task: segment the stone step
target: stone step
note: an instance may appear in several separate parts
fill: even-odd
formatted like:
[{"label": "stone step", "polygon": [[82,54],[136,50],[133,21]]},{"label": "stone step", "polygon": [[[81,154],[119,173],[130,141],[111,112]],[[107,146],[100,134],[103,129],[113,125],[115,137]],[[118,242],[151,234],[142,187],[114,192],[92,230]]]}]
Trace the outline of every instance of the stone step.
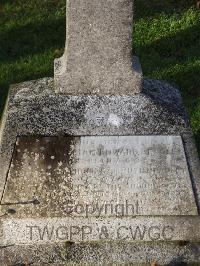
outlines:
[{"label": "stone step", "polygon": [[39,218],[11,219],[9,218],[1,220],[1,246],[12,245],[33,245],[57,243],[70,242],[74,243],[111,241],[114,242],[122,242],[126,243],[131,242],[168,242],[185,241],[200,242],[200,216],[162,216],[158,217],[144,216],[138,216],[134,218],[127,217],[119,218],[112,217],[110,218],[103,217],[99,218],[91,217],[90,218],[80,217],[50,218]]},{"label": "stone step", "polygon": [[17,265],[31,265],[35,266],[52,265],[60,266],[61,265],[82,265],[88,265],[92,266],[97,265],[117,265],[146,266],[155,261],[156,261],[158,265],[190,265],[195,266],[199,265],[200,257],[200,244],[193,242],[142,242],[138,243],[132,242],[103,242],[84,243],[59,243],[48,245],[29,245],[25,246],[21,245],[14,245],[0,249],[0,266]]}]

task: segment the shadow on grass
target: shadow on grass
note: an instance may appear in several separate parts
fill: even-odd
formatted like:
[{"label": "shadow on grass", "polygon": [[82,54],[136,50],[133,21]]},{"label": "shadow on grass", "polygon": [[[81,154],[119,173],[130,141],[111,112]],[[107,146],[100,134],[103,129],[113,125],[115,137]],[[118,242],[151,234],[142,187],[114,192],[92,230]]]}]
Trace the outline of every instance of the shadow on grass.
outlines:
[{"label": "shadow on grass", "polygon": [[[200,74],[199,76],[200,68],[200,53],[200,21],[198,24],[191,27],[186,30],[177,33],[161,39],[155,41],[147,45],[137,47],[138,52],[141,56],[143,62],[144,61],[143,67],[146,74],[150,76],[155,72],[158,72],[162,77],[179,85],[183,90],[183,94],[193,97],[200,96],[200,92],[199,88],[200,84]],[[187,64],[190,65],[189,70],[187,68]],[[177,71],[173,70],[176,65]]]},{"label": "shadow on grass", "polygon": [[65,20],[61,19],[51,20],[44,21],[40,24],[36,24],[30,23],[23,26],[19,26],[13,27],[9,30],[0,33],[0,63],[5,62],[7,63],[13,61],[17,60],[19,58],[40,53],[52,47],[57,48],[61,48],[64,43],[64,33],[63,29],[65,28]]},{"label": "shadow on grass", "polygon": [[[192,118],[196,121],[196,126],[193,127],[196,137],[199,152],[200,154],[200,120],[199,113],[195,111],[200,108],[200,48],[200,20],[199,22],[185,30],[180,31],[173,35],[161,38],[146,45],[135,47],[140,57],[145,76],[166,80],[179,86],[183,96],[186,105]],[[192,1],[167,1],[169,2],[152,0],[154,1],[137,0],[137,4],[140,10],[145,10],[144,14],[138,14],[138,19],[147,16],[152,16],[161,11],[165,13],[173,12],[177,13],[182,9],[189,7],[193,4]]]},{"label": "shadow on grass", "polygon": [[[65,35],[64,31],[65,27],[65,18],[62,19],[48,20],[39,24],[30,23],[23,26],[16,26],[7,31],[0,32],[0,71],[3,73],[0,73],[0,116],[1,116],[7,95],[9,87],[11,84],[29,80],[53,75],[53,62],[54,58],[60,56],[65,42]],[[46,52],[48,52],[47,57],[43,56],[43,62],[40,56]],[[26,66],[26,64],[31,64],[32,63],[33,67]]]},{"label": "shadow on grass", "polygon": [[13,2],[13,0],[0,0],[0,6],[7,4],[12,4]]},{"label": "shadow on grass", "polygon": [[164,1],[158,0],[153,0],[149,1],[145,0],[136,0],[136,18],[138,19],[151,17],[157,15],[155,14],[164,13],[167,15],[173,14],[174,12],[179,13],[180,13],[189,8],[196,5],[196,0],[168,0]]},{"label": "shadow on grass", "polygon": [[[9,63],[13,65],[3,76],[0,80],[0,113],[2,110],[3,105],[10,84],[52,75],[53,65],[53,58],[60,56],[52,52],[64,46],[65,36],[64,32],[65,24],[65,17],[62,19],[48,20],[40,24],[30,23],[24,26],[16,26],[8,31],[4,31],[0,33],[0,72],[1,67]],[[155,41],[150,44],[145,46],[137,47],[138,49],[145,75],[155,78],[155,72],[158,71],[161,78],[172,82],[178,85],[181,89],[186,103],[192,113],[193,111],[200,102],[197,98],[199,96],[200,72],[200,68],[198,64],[193,64],[188,68],[183,65],[190,60],[200,60],[200,23],[186,30],[162,39]],[[170,0],[166,1],[154,0],[149,1],[143,0],[136,0],[137,19],[150,17],[160,13],[170,14],[179,13],[195,5],[195,0]],[[45,65],[39,69],[35,67],[27,70],[23,67],[13,64],[18,60],[28,57],[32,58],[34,64],[34,55],[45,53],[49,49],[49,58],[44,58],[44,62],[39,61],[37,65]],[[184,66],[178,71],[174,71],[173,68],[177,64]],[[8,0],[0,0],[0,5],[13,2]],[[200,144],[200,133],[197,129],[198,142]]]}]

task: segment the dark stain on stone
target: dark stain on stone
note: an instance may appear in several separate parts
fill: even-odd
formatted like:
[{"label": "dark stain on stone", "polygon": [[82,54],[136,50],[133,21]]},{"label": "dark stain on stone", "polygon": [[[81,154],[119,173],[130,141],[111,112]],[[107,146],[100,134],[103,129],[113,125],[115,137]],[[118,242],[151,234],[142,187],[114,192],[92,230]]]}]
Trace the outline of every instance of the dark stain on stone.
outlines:
[{"label": "dark stain on stone", "polygon": [[17,215],[21,217],[21,212],[31,215],[34,213],[40,213],[41,216],[46,216],[46,214],[50,209],[56,214],[61,211],[67,214],[65,208],[67,203],[72,203],[72,178],[74,165],[76,162],[76,155],[74,149],[80,140],[80,137],[68,136],[62,135],[55,137],[44,137],[36,136],[18,137],[16,146],[13,154],[11,167],[10,167],[8,180],[6,185],[5,192],[1,205],[3,206],[6,213],[8,206],[14,207],[17,211]]},{"label": "dark stain on stone", "polygon": [[[49,179],[47,174],[45,184],[51,188],[56,187],[57,183],[59,183],[59,179],[55,170],[57,167],[59,162],[66,166],[70,169],[71,165],[70,160],[70,152],[71,146],[75,141],[75,137],[68,136],[66,137],[62,136],[56,137],[42,137],[42,138],[34,136],[29,137],[22,137],[18,138],[18,145],[15,150],[13,154],[13,158],[14,166],[19,174],[22,170],[23,166],[23,161],[24,161],[23,157],[28,149],[29,162],[28,164],[33,167],[33,164],[39,168],[44,169],[45,173],[51,174]],[[38,159],[34,164],[33,157],[29,154],[32,152],[40,155]]]},{"label": "dark stain on stone", "polygon": [[5,202],[0,204],[0,206],[4,206],[15,205],[27,205],[31,204],[35,205],[40,204],[39,200],[35,199],[27,201],[8,202]]},{"label": "dark stain on stone", "polygon": [[11,214],[15,214],[16,212],[16,210],[14,209],[9,209],[8,208],[7,213]]},{"label": "dark stain on stone", "polygon": [[32,263],[27,263],[29,262],[25,263],[22,263],[12,264],[12,266],[29,266],[34,264]]},{"label": "dark stain on stone", "polygon": [[66,241],[65,243],[65,247],[68,248],[75,244],[74,242],[70,241]]},{"label": "dark stain on stone", "polygon": [[14,244],[12,244],[10,245],[0,246],[0,249],[4,249],[9,248],[14,246]]},{"label": "dark stain on stone", "polygon": [[[43,150],[44,159],[42,162],[43,166],[47,168],[49,164],[50,165],[53,167],[50,169],[46,169],[49,170],[51,171],[49,172],[53,172],[57,166],[59,162],[65,163],[64,164],[68,167],[70,167],[70,155],[69,155],[72,143],[73,143],[74,137],[65,137],[62,136],[58,137],[46,137],[41,139],[41,141],[40,146],[44,146],[44,152]],[[63,155],[66,154],[66,156]]]},{"label": "dark stain on stone", "polygon": [[35,205],[41,204],[40,203],[40,201],[38,199],[34,199],[32,203]]},{"label": "dark stain on stone", "polygon": [[179,241],[178,245],[179,243],[179,246],[183,247],[181,246],[186,246],[191,242],[187,241]]},{"label": "dark stain on stone", "polygon": [[[67,136],[69,137],[58,136],[60,137],[51,137],[45,138],[41,145],[45,148],[43,152],[44,158],[44,160],[40,163],[42,163],[41,167],[45,169],[46,173],[48,173],[51,175],[46,175],[45,185],[49,187],[50,188],[56,188],[59,183],[59,182],[62,177],[58,173],[58,167],[59,163],[60,163],[69,169],[69,176],[71,173],[71,147],[75,141],[75,137]],[[60,166],[61,170],[63,170],[63,166]]]}]

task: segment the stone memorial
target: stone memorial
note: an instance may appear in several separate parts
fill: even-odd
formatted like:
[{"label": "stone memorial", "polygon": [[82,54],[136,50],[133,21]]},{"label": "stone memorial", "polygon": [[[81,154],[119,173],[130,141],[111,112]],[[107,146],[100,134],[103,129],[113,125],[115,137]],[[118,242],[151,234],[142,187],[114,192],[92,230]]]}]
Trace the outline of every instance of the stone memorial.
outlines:
[{"label": "stone memorial", "polygon": [[67,6],[66,47],[63,57],[55,60],[55,78],[48,78],[16,84],[11,87],[1,124],[0,137],[0,265],[90,265],[130,265],[149,264],[154,261],[161,265],[176,265],[180,263],[200,263],[200,165],[188,118],[179,91],[165,82],[143,78],[139,61],[132,50],[133,4],[132,0],[92,0],[68,0]]},{"label": "stone memorial", "polygon": [[91,94],[106,95],[110,94],[115,95],[133,95],[141,90],[141,67],[136,57],[133,57],[132,47],[133,11],[133,0],[122,1],[88,0],[87,1],[79,0],[67,1],[67,16],[66,39],[66,45],[65,52],[62,58],[55,60],[55,87],[57,92],[75,95]]}]

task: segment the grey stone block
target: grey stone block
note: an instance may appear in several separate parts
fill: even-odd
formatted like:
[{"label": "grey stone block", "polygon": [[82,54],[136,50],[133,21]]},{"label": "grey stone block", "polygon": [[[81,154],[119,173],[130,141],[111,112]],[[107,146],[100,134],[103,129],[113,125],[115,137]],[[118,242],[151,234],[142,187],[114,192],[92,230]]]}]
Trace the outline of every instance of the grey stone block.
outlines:
[{"label": "grey stone block", "polygon": [[87,94],[104,95],[133,95],[137,93],[141,90],[142,80],[142,74],[140,65],[137,58],[133,57],[132,44],[133,14],[133,0],[117,0],[113,1],[101,0],[69,0],[67,3],[67,9],[66,42],[65,53],[61,58],[55,60],[55,86],[56,92],[71,95],[83,95]]},{"label": "grey stone block", "polygon": [[[111,265],[130,264],[135,265],[156,261],[159,265],[194,262],[200,263],[200,167],[193,136],[179,91],[167,83],[147,79],[142,81],[142,73],[138,58],[133,56],[132,46],[133,0],[67,0],[66,45],[64,55],[55,61],[55,78],[45,78],[40,80],[21,83],[12,87],[1,123],[0,136],[0,265],[26,264],[37,265]],[[101,189],[103,202],[114,199],[118,203],[122,203],[127,198],[132,200],[136,197],[141,208],[140,213],[136,204],[136,213],[127,218],[105,213],[102,217],[92,217],[76,216],[66,212],[66,200],[73,203],[77,200],[84,202],[85,193],[89,204],[100,200],[93,188],[90,194],[86,189],[96,182]],[[128,154],[118,156],[116,163],[115,156],[102,156],[109,159],[102,169],[99,165],[99,158],[90,157],[91,147],[102,152],[101,138],[107,145],[108,150],[111,141],[115,151],[120,149],[117,145],[127,146]],[[120,172],[123,165],[129,167],[134,173],[126,179],[126,170]],[[92,169],[92,175],[89,171],[83,176],[82,171],[87,167]],[[116,184],[122,181],[117,188],[111,188],[112,183]],[[77,230],[71,238],[72,228]],[[141,197],[141,192],[145,192],[145,196]],[[81,188],[77,193],[76,186]],[[51,153],[56,150],[56,155]]]},{"label": "grey stone block", "polygon": [[[1,196],[5,188],[6,180],[17,136],[55,136],[72,135],[77,136],[86,135],[90,136],[94,135],[109,136],[116,135],[120,136],[131,135],[176,135],[182,138],[196,202],[198,209],[200,205],[200,173],[199,162],[189,122],[178,90],[164,82],[145,79],[141,92],[133,96],[68,96],[61,94],[55,94],[53,78],[47,78],[19,84],[12,86],[1,126],[0,153],[1,157],[0,164]],[[27,256],[37,265],[44,263],[66,263],[60,254],[64,255],[68,263],[85,263],[98,265],[109,263],[117,264],[128,263],[146,263],[156,259],[161,265],[175,261],[190,262],[199,262],[199,243],[194,243],[194,239],[190,243],[183,241],[152,243],[147,242],[139,243],[116,243],[112,242],[104,243],[85,243],[81,244],[73,243],[45,245],[4,247],[0,249],[2,263],[18,263]],[[5,216],[0,218],[2,223],[7,218],[14,221],[10,210]],[[188,229],[185,223],[190,217],[186,218],[182,228]],[[195,226],[192,221],[190,225],[194,230],[195,236]],[[5,208],[1,206],[2,215],[4,215]],[[185,236],[178,240],[189,240]],[[199,221],[197,214],[194,219]]]},{"label": "grey stone block", "polygon": [[[118,136],[44,137],[18,137],[12,159],[2,200],[2,212],[6,213],[10,208],[15,209],[16,213],[12,218],[63,217],[79,217],[83,224],[84,219],[90,217],[105,218],[116,217],[127,218],[138,216],[194,216],[198,214],[182,140],[180,136],[160,136]],[[39,203],[34,204],[35,200]]]},{"label": "grey stone block", "polygon": [[11,158],[15,142],[17,136],[28,135],[54,136],[67,134],[68,135],[160,135],[166,134],[171,135],[192,136],[187,115],[186,113],[178,90],[167,84],[162,82],[150,80],[145,80],[143,85],[142,92],[134,96],[68,96],[61,94],[55,94],[54,89],[54,83],[52,77],[39,80],[21,83],[12,87],[9,96],[5,110],[0,132],[0,145],[1,165],[0,170],[1,194],[3,189]]},{"label": "grey stone block", "polygon": [[0,262],[2,266],[15,265],[27,262],[34,266],[47,265],[84,265],[88,266],[99,265],[117,265],[146,266],[155,261],[160,265],[167,265],[171,266],[184,265],[199,265],[200,257],[200,247],[199,243],[180,242],[174,243],[147,243],[115,243],[109,242],[95,243],[84,243],[78,244],[69,242],[64,244],[48,245],[22,246],[11,246],[6,248],[0,249]]},{"label": "grey stone block", "polygon": [[[49,218],[55,215],[53,211],[49,207],[48,211],[42,214],[38,211],[38,217],[19,219],[13,217],[18,215],[17,213],[11,217],[3,219],[2,225],[3,235],[0,240],[0,244],[3,246],[18,245],[36,245],[45,244],[64,243],[68,242],[75,243],[83,243],[118,242],[128,243],[132,242],[136,244],[139,242],[141,243],[150,242],[157,243],[168,242],[175,243],[179,241],[192,242],[200,242],[200,220],[198,216],[146,216],[124,217],[102,217],[98,218],[94,217],[84,217],[84,215],[78,217],[74,217],[73,214],[62,214],[62,217]],[[25,206],[24,216],[27,214]],[[38,207],[35,212],[35,217],[37,214]],[[48,218],[40,218],[45,215]],[[43,207],[41,201],[41,205],[39,208]]]}]

